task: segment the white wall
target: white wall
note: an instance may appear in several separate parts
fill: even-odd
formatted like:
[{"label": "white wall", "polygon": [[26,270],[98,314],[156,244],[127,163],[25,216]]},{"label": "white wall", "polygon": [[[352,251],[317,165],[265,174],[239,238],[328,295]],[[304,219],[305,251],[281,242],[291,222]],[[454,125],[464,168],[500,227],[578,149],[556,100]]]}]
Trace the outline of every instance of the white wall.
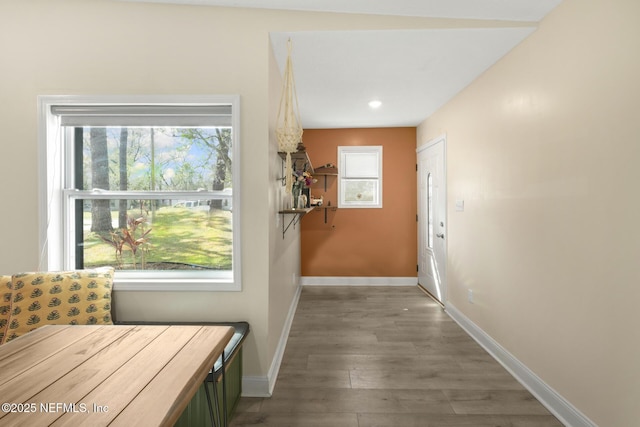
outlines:
[{"label": "white wall", "polygon": [[[3,53],[0,66],[0,114],[3,132],[0,142],[0,157],[3,161],[0,196],[16,207],[3,209],[0,231],[4,242],[11,242],[11,250],[4,249],[0,262],[0,270],[7,273],[37,269],[39,265],[37,202],[38,195],[36,99],[41,94],[241,94],[241,134],[242,182],[263,183],[268,175],[268,145],[264,142],[268,127],[266,79],[255,78],[257,73],[266,77],[268,59],[267,32],[263,26],[245,25],[247,21],[259,22],[259,17],[238,9],[214,9],[101,1],[8,1],[0,2],[0,45]],[[250,261],[243,269],[243,291],[222,293],[163,293],[115,292],[117,317],[125,320],[248,320],[253,331],[247,342],[246,371],[247,375],[264,375],[269,362],[265,343],[268,335],[267,306],[264,302],[268,297],[268,243],[266,206],[267,191],[242,192],[243,258]],[[250,245],[243,241],[250,235]]]},{"label": "white wall", "polygon": [[[287,195],[280,179],[283,175],[283,162],[278,153],[278,143],[275,134],[278,108],[280,104],[282,88],[282,78],[272,49],[270,47],[269,66],[269,98],[270,102],[269,117],[269,163],[270,167],[269,184],[269,210],[271,214],[269,221],[269,246],[270,278],[269,309],[268,317],[270,325],[284,325],[291,321],[299,289],[300,275],[300,225],[288,225],[293,218],[289,215],[281,215],[276,212],[291,206],[284,203],[290,203],[291,196]],[[288,328],[282,331],[285,336],[274,334],[270,334],[267,346],[269,355],[273,358],[270,373],[271,386],[273,386],[284,348]]]},{"label": "white wall", "polygon": [[[640,25],[640,3],[630,0],[567,0],[543,21],[536,32],[418,128],[419,145],[446,132],[448,143],[448,278],[449,302],[594,422],[603,427],[626,427],[638,424],[640,393],[640,314],[635,306],[640,298],[640,200],[637,196],[640,179]],[[465,200],[465,212],[455,212],[455,199]],[[467,289],[473,289],[475,304],[467,302]]]}]

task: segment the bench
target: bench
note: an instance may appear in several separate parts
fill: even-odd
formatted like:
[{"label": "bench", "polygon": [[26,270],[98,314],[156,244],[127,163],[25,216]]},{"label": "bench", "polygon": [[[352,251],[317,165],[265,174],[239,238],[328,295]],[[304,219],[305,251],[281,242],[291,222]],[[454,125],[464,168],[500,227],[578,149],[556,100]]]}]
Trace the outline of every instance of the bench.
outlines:
[{"label": "bench", "polygon": [[[185,427],[210,426],[212,414],[208,403],[210,394],[214,396],[214,403],[223,408],[224,426],[230,420],[239,402],[242,391],[242,345],[250,330],[249,323],[243,322],[159,322],[114,321],[115,325],[213,325],[232,326],[235,330],[234,334],[224,351],[222,356],[216,361],[205,382],[199,389],[174,426]],[[220,425],[219,421],[216,425]]]}]

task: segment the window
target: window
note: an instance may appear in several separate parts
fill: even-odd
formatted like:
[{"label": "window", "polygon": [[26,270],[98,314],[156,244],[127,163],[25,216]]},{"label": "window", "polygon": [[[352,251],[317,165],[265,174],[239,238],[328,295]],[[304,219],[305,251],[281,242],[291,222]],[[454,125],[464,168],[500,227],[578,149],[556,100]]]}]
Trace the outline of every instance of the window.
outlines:
[{"label": "window", "polygon": [[41,192],[42,218],[42,269],[65,270],[111,265],[116,268],[115,285],[118,290],[240,290],[239,207],[238,187],[239,177],[239,97],[123,97],[45,96],[39,98],[42,157]]},{"label": "window", "polygon": [[339,208],[382,208],[382,146],[342,146],[338,148],[339,170]]}]

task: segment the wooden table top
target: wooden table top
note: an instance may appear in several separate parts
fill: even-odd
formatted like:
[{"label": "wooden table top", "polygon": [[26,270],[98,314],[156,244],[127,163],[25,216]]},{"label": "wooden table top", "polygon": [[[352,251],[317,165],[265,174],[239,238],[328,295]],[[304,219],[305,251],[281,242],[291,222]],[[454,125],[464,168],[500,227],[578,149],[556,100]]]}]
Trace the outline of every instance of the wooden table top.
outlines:
[{"label": "wooden table top", "polygon": [[173,426],[197,390],[233,335],[233,328],[227,326],[145,325],[112,326],[43,326],[0,347],[0,426],[49,426]]}]

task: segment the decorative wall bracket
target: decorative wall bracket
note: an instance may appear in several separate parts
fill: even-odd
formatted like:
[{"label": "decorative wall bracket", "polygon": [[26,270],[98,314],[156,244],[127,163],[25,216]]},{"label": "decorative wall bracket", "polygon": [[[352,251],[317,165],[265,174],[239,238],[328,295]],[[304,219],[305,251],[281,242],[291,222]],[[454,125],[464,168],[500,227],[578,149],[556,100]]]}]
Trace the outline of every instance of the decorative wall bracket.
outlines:
[{"label": "decorative wall bracket", "polygon": [[326,224],[328,219],[327,218],[327,213],[329,210],[334,211],[338,210],[336,206],[324,206],[316,207],[318,206],[314,207],[313,208],[313,209],[321,211],[324,211],[324,223]]},{"label": "decorative wall bracket", "polygon": [[[283,240],[287,230],[293,225],[294,228],[300,221],[303,216],[313,210],[313,208],[307,208],[303,209],[294,209],[282,210],[278,212],[282,217]],[[293,215],[286,226],[285,225],[285,217],[288,215]]]}]

